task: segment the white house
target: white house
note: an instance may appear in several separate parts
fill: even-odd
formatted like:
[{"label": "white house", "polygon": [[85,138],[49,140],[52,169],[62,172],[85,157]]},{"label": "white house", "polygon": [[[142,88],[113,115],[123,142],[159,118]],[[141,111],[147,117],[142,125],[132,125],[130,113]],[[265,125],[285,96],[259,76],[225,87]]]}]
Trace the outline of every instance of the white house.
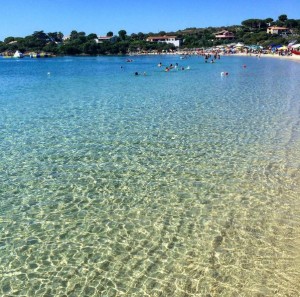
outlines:
[{"label": "white house", "polygon": [[99,36],[93,40],[97,41],[95,42],[98,43],[102,43],[106,41],[108,41],[112,43],[116,42],[117,40],[117,36]]},{"label": "white house", "polygon": [[179,47],[181,44],[181,40],[176,37],[177,36],[149,36],[146,40],[146,41],[151,42],[163,43],[172,44],[177,47]]},{"label": "white house", "polygon": [[235,37],[233,33],[226,30],[222,30],[222,31],[215,33],[215,38],[220,40],[227,39],[234,39],[234,37]]},{"label": "white house", "polygon": [[289,28],[283,27],[272,26],[267,28],[267,33],[270,34],[277,34],[282,35],[289,34],[290,32]]}]

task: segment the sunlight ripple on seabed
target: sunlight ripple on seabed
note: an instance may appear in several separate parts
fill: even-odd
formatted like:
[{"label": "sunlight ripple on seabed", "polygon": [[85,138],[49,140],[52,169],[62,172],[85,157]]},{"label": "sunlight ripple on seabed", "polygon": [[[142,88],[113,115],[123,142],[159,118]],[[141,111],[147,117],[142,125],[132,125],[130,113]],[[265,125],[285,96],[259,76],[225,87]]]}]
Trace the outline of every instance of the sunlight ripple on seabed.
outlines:
[{"label": "sunlight ripple on seabed", "polygon": [[[60,67],[68,58],[54,59],[47,63],[7,63],[0,69],[5,85],[1,91],[5,96],[0,101],[0,181],[0,296],[126,296],[130,297],[187,296],[257,296],[298,296],[300,291],[299,279],[300,181],[299,93],[300,77],[298,68],[272,60],[247,60],[247,68],[243,70],[244,58],[223,58],[212,66],[195,57],[188,58],[189,71],[166,73],[157,69],[157,64],[184,63],[175,57],[138,57],[129,65],[125,65],[123,57],[72,59],[66,67]],[[271,83],[276,72],[285,77],[285,82]],[[224,67],[231,73],[228,79],[221,78],[219,74]],[[134,77],[134,71],[147,71],[147,76]],[[17,67],[13,72],[4,67]],[[247,71],[258,74],[251,77]]]}]

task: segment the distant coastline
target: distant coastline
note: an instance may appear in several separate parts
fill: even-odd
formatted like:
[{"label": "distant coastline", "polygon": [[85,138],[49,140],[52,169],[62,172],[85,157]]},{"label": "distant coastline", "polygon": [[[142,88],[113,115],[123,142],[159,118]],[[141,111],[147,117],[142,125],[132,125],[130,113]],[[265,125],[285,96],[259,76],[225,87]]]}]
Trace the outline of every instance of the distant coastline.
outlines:
[{"label": "distant coastline", "polygon": [[75,30],[71,31],[69,35],[65,35],[60,32],[52,32],[36,31],[32,34],[25,37],[18,37],[10,36],[5,38],[3,42],[0,40],[0,53],[5,56],[13,55],[17,50],[26,55],[31,52],[38,54],[45,53],[52,56],[83,56],[141,54],[154,54],[177,53],[180,51],[201,51],[209,49],[215,50],[222,47],[227,48],[235,44],[242,44],[252,50],[265,51],[275,51],[281,47],[287,47],[292,44],[299,44],[300,49],[300,20],[290,19],[284,14],[279,16],[276,21],[271,18],[261,19],[250,19],[242,21],[240,25],[236,25],[219,27],[197,28],[188,28],[174,32],[164,32],[166,31],[143,33],[141,32],[128,35],[126,31],[122,29],[116,34],[110,31],[104,36],[93,33],[80,32]]},{"label": "distant coastline", "polygon": [[[207,55],[214,56],[216,53],[222,56],[232,57],[236,56],[240,56],[252,58],[274,58],[291,61],[300,62],[300,55],[296,55],[290,52],[283,54],[280,52],[264,51],[266,52],[259,51],[247,52],[247,53],[241,50],[237,51],[232,51],[228,47],[227,51],[221,50],[217,48],[209,48],[200,50],[196,49],[188,49],[180,50],[169,52],[133,52],[125,54],[117,54],[95,55],[84,54],[72,55],[56,55],[49,53],[43,53],[40,55],[32,56],[26,52],[23,56],[25,58],[34,58],[39,59],[61,57],[67,56],[80,57],[85,57],[108,56],[121,56],[128,57],[132,56],[163,55],[177,55],[187,59],[190,56],[197,56],[204,57]],[[0,57],[7,58],[13,58],[13,56],[6,57],[0,52]]]}]

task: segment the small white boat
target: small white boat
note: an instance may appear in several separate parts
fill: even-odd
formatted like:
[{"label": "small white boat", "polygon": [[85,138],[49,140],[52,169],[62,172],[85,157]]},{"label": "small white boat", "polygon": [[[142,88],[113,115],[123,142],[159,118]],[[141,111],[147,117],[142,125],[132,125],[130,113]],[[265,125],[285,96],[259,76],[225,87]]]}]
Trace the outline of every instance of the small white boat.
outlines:
[{"label": "small white boat", "polygon": [[13,58],[23,58],[24,56],[21,52],[17,50],[13,56]]}]

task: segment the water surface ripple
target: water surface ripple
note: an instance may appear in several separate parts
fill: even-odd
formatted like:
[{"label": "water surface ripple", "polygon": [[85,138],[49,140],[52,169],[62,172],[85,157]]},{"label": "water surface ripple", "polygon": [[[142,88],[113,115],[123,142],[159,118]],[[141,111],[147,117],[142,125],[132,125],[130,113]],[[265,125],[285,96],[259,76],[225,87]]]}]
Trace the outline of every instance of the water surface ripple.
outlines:
[{"label": "water surface ripple", "polygon": [[[182,60],[177,56],[156,56],[152,57],[133,57],[133,63],[126,63],[125,57],[108,57],[0,60],[1,89],[0,98],[0,296],[131,296],[178,296],[250,296],[299,296],[300,168],[300,64],[294,62],[269,59],[223,57],[214,64],[205,63],[202,58],[192,57]],[[165,66],[178,63],[179,67],[167,73],[156,65],[160,62]],[[220,77],[221,71],[229,71],[229,77]],[[190,66],[190,70],[181,70],[180,66]],[[136,71],[148,74],[135,76]]]}]

